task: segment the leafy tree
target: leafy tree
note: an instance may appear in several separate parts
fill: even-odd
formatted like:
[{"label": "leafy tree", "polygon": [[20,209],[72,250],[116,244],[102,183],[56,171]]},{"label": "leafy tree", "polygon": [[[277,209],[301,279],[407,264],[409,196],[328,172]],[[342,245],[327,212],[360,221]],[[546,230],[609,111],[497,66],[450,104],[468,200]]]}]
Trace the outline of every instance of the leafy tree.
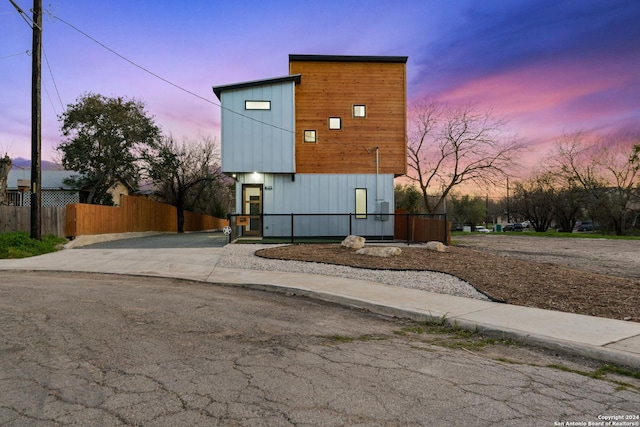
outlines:
[{"label": "leafy tree", "polygon": [[404,209],[408,213],[418,213],[420,210],[421,201],[422,197],[418,189],[414,185],[404,184],[396,184],[394,188],[395,209]]},{"label": "leafy tree", "polygon": [[471,106],[454,108],[434,102],[417,106],[411,113],[409,121],[408,150],[408,177],[416,183],[421,191],[425,210],[431,214],[440,208],[448,194],[457,186],[464,183],[474,183],[478,185],[494,185],[499,180],[503,179],[523,148],[522,142],[507,134],[504,121],[495,117],[489,112],[481,112]]},{"label": "leafy tree", "polygon": [[230,192],[226,177],[221,171],[217,145],[213,139],[204,136],[200,142],[194,141],[186,141],[178,144],[171,136],[163,139],[155,149],[145,150],[143,156],[145,160],[148,176],[156,188],[156,193],[167,203],[177,207],[178,221],[178,232],[184,232],[184,210],[190,210],[224,217],[225,211],[229,204],[228,199]]},{"label": "leafy tree", "polygon": [[89,192],[87,202],[94,204],[113,204],[108,190],[120,180],[136,190],[140,176],[140,153],[144,148],[155,146],[161,137],[160,129],[146,113],[144,104],[139,101],[120,98],[108,98],[98,94],[87,94],[78,98],[75,104],[68,104],[66,111],[58,118],[62,122],[61,129],[62,134],[66,139],[56,148],[62,155],[62,163],[65,169],[79,172],[81,176],[68,183]]},{"label": "leafy tree", "polygon": [[471,225],[475,231],[476,224],[483,222],[486,215],[486,206],[485,201],[479,197],[470,198],[472,197],[465,195],[460,197],[455,196],[451,196],[451,210],[453,215],[457,222],[464,224]]}]

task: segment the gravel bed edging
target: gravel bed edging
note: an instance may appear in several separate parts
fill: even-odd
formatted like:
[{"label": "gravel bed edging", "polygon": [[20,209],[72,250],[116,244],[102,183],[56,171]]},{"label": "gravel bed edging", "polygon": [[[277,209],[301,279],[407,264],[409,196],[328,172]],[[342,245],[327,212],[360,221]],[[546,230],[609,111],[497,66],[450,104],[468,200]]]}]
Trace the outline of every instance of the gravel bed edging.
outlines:
[{"label": "gravel bed edging", "polygon": [[487,296],[477,290],[467,282],[449,274],[426,271],[404,271],[374,270],[311,262],[268,259],[256,256],[255,251],[283,245],[249,244],[229,244],[223,247],[217,266],[225,268],[248,269],[253,270],[286,272],[323,275],[354,279],[364,280],[412,289],[417,289],[437,293],[488,301],[490,300]]}]

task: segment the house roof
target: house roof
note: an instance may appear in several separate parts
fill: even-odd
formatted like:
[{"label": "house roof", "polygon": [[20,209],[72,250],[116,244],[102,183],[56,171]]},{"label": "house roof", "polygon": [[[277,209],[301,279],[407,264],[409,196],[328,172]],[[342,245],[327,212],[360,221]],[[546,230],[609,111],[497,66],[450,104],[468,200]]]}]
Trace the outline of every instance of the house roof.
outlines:
[{"label": "house roof", "polygon": [[[43,170],[41,173],[41,189],[46,190],[72,190],[73,188],[63,183],[64,179],[79,175],[79,173],[74,171],[49,171]],[[18,188],[18,180],[22,180],[31,181],[31,169],[11,169],[8,175],[7,186],[8,190],[14,190]]]},{"label": "house roof", "polygon": [[214,86],[213,90],[216,96],[220,99],[221,92],[225,91],[245,88],[266,85],[279,83],[286,82],[293,82],[299,84],[301,80],[301,74],[294,74],[296,75],[291,75],[267,79],[243,82],[226,85],[218,86]]},{"label": "house roof", "polygon": [[329,62],[372,62],[395,63],[406,63],[409,57],[405,56],[354,56],[332,55],[323,55],[289,54],[289,62],[296,61]]}]

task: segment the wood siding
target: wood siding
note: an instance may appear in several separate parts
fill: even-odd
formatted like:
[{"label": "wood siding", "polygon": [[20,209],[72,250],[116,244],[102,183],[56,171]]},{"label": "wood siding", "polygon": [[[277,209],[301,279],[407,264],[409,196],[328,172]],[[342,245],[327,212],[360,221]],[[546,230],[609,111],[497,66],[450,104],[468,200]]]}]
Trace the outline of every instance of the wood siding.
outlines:
[{"label": "wood siding", "polygon": [[[301,83],[295,87],[296,112],[296,140],[296,173],[309,173],[371,174],[376,172],[376,147],[379,147],[379,174],[406,175],[406,63],[299,61],[290,61],[290,74],[302,74]],[[342,121],[342,130],[328,130],[328,117],[340,117]],[[317,130],[317,143],[303,142],[303,130]],[[353,105],[366,105],[366,118],[353,117]]]}]

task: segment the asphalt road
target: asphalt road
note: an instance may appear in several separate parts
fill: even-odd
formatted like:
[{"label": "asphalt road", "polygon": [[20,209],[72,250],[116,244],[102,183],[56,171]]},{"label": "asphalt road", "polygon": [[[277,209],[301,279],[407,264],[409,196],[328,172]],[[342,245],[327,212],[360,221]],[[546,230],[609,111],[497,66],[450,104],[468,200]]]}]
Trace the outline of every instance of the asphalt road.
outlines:
[{"label": "asphalt road", "polygon": [[177,280],[109,275],[23,272],[3,272],[0,287],[0,426],[47,426],[62,425],[95,426],[135,425],[156,426],[276,426],[389,425],[552,426],[556,422],[597,422],[599,416],[637,416],[640,406],[639,380],[627,386],[545,366],[553,362],[587,372],[595,368],[587,363],[521,347],[491,345],[482,350],[467,342],[462,350],[450,348],[458,342],[451,334],[420,333],[414,324],[298,297]]},{"label": "asphalt road", "polygon": [[201,248],[222,247],[228,243],[228,237],[221,232],[195,232],[191,233],[168,233],[128,239],[122,239],[104,242],[96,243],[90,245],[78,247],[77,249],[144,249],[167,248]]}]

